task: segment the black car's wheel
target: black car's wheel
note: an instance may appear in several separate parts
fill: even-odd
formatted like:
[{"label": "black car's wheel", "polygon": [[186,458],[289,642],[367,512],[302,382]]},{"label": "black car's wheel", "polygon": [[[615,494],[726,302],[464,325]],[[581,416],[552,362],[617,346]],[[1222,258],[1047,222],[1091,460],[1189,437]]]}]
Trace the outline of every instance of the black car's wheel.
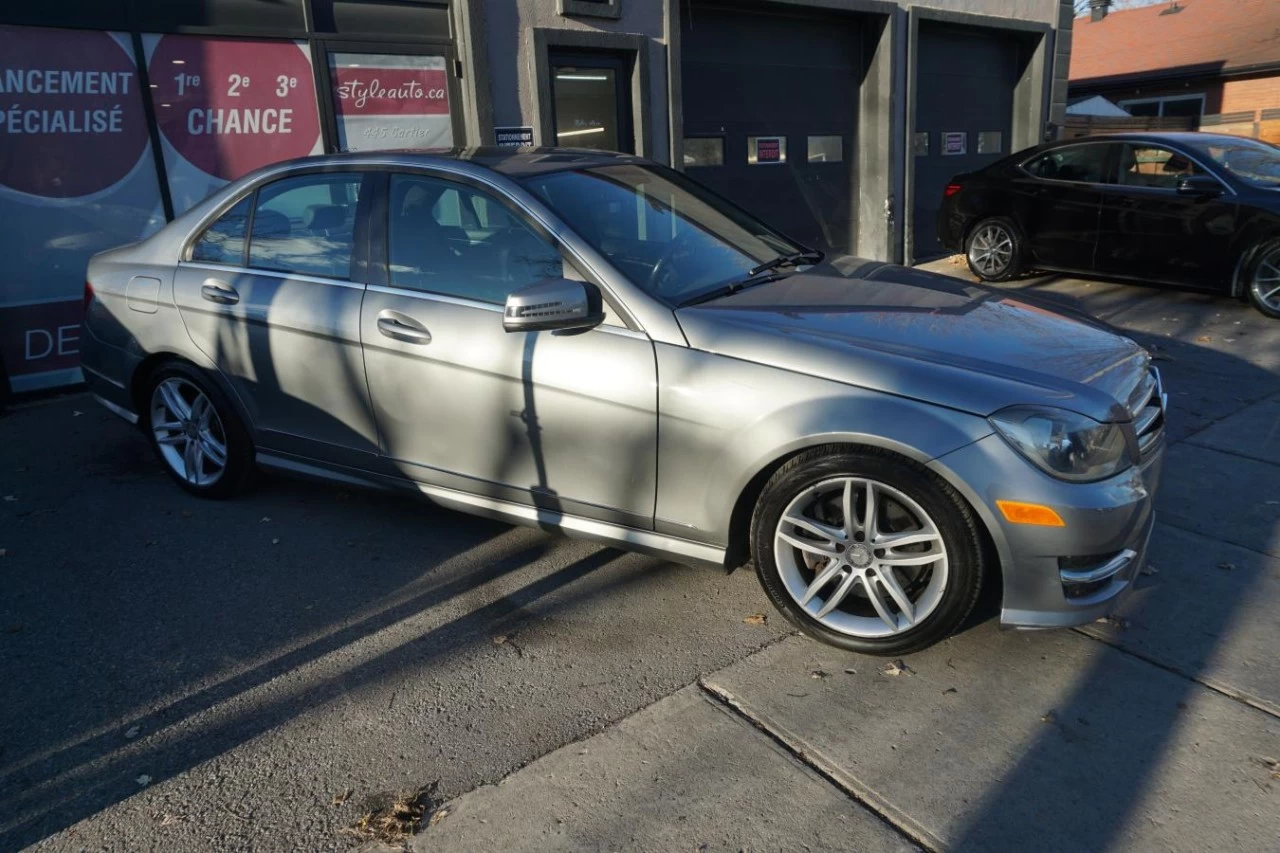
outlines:
[{"label": "black car's wheel", "polygon": [[751,544],[758,577],[773,604],[802,631],[821,641],[866,654],[895,655],[917,651],[944,639],[959,627],[977,601],[985,569],[976,520],[966,502],[938,476],[896,455],[871,449],[820,448],[800,454],[781,467],[765,486],[752,519]]},{"label": "black car's wheel", "polygon": [[1246,290],[1249,300],[1258,311],[1274,318],[1280,318],[1280,238],[1269,242],[1260,247],[1248,271],[1246,281]]},{"label": "black car's wheel", "polygon": [[992,217],[979,222],[970,230],[965,245],[966,257],[970,270],[981,279],[988,281],[1004,281],[1015,277],[1022,271],[1024,252],[1023,243],[1016,225],[1009,219],[1002,217]]},{"label": "black car's wheel", "polygon": [[247,431],[233,407],[222,392],[195,368],[175,361],[162,367],[150,376],[142,412],[143,426],[166,470],[186,490],[201,497],[224,498],[233,496],[246,486],[253,470],[253,447]]}]

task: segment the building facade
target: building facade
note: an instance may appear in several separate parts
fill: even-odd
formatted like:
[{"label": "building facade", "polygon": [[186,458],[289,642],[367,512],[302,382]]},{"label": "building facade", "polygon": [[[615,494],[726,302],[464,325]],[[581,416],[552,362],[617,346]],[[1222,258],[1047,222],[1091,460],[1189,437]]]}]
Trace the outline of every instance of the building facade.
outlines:
[{"label": "building facade", "polygon": [[702,0],[49,0],[5,5],[0,13],[0,238],[7,262],[0,270],[0,350],[15,392],[75,383],[84,267],[92,253],[146,236],[220,186],[265,163],[324,151],[532,144],[595,147],[633,152],[680,168],[805,243],[876,259],[910,261],[938,253],[932,222],[946,180],[1046,138],[1063,122],[1072,19],[1071,0],[777,0],[767,3]]},{"label": "building facade", "polygon": [[1069,77],[1069,91],[1072,101],[1101,96],[1135,118],[1187,120],[1168,123],[1174,127],[1222,130],[1276,141],[1280,116],[1280,4],[1272,0],[1184,0],[1110,12],[1108,0],[1092,0],[1090,15],[1075,22],[1075,42]]}]

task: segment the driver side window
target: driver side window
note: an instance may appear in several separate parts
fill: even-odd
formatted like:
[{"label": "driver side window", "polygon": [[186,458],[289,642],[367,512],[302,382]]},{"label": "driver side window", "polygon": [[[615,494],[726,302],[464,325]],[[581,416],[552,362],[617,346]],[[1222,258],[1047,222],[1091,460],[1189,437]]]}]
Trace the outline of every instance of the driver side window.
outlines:
[{"label": "driver side window", "polygon": [[388,238],[389,278],[393,286],[502,305],[509,293],[546,278],[582,278],[563,254],[495,199],[464,184],[424,176],[397,174],[390,176]]}]

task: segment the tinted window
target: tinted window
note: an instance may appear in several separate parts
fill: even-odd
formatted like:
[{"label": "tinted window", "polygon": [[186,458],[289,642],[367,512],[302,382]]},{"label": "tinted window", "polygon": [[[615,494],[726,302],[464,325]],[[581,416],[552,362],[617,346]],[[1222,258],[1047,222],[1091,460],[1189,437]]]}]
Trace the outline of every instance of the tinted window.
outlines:
[{"label": "tinted window", "polygon": [[1203,170],[1186,156],[1164,148],[1126,144],[1121,155],[1120,166],[1120,184],[1175,189],[1179,178],[1186,176],[1204,174]]},{"label": "tinted window", "polygon": [[259,190],[250,239],[249,265],[254,268],[342,279],[350,278],[355,219],[361,181],[359,173],[309,175],[281,180]]},{"label": "tinted window", "polygon": [[390,283],[395,286],[499,304],[513,291],[546,278],[581,278],[554,247],[494,198],[466,186],[439,179],[407,175],[391,175],[390,185],[388,241]]},{"label": "tinted window", "polygon": [[241,265],[244,261],[245,235],[252,194],[239,202],[225,213],[208,228],[193,247],[192,260],[222,264]]},{"label": "tinted window", "polygon": [[1207,138],[1195,145],[1195,150],[1211,159],[1219,166],[1225,169],[1235,177],[1256,186],[1271,187],[1280,186],[1280,148],[1266,143],[1249,139],[1226,139],[1218,138]]},{"label": "tinted window", "polygon": [[1025,166],[1026,170],[1037,177],[1056,180],[1095,183],[1106,182],[1106,168],[1108,153],[1116,146],[1108,144],[1088,144],[1060,148],[1047,152],[1028,162]]}]

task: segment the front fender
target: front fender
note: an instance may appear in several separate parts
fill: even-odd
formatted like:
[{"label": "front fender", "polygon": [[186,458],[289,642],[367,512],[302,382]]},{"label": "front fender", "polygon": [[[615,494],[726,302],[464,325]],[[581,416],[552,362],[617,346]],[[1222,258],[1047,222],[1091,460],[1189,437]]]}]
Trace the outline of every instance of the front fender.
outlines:
[{"label": "front fender", "polygon": [[690,349],[659,345],[659,468],[655,526],[661,532],[724,546],[729,544],[731,523],[738,498],[759,475],[772,469],[779,460],[810,447],[834,443],[860,444],[892,450],[923,464],[991,434],[992,430],[984,418],[889,394]]}]

